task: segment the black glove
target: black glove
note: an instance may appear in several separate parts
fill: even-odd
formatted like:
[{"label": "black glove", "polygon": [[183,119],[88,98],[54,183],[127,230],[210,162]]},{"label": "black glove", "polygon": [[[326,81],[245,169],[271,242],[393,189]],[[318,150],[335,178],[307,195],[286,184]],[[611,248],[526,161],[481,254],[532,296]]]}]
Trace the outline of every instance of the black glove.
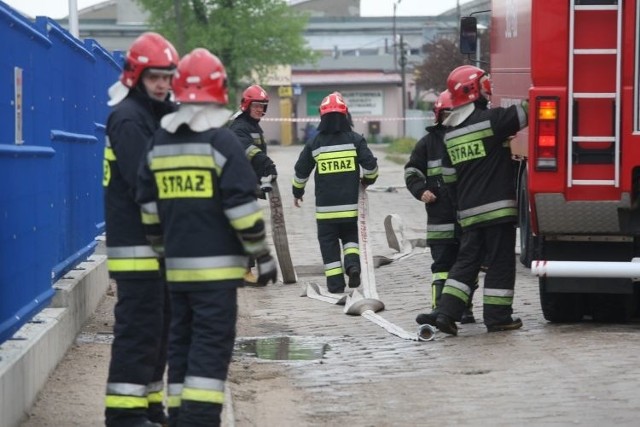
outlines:
[{"label": "black glove", "polygon": [[264,176],[272,176],[272,179],[276,179],[277,175],[277,172],[276,167],[274,163],[271,163],[265,167],[264,172]]},{"label": "black glove", "polygon": [[265,199],[266,201],[266,195],[262,189],[261,190],[260,186],[256,186],[255,191],[255,197],[261,199]]},{"label": "black glove", "polygon": [[275,261],[271,255],[267,253],[267,254],[256,257],[256,261],[258,273],[257,283],[261,285],[267,285],[270,281],[275,284],[277,280],[277,269]]},{"label": "black glove", "polygon": [[371,185],[375,182],[375,179],[371,179],[362,177],[360,180],[361,183],[365,188]]},{"label": "black glove", "polygon": [[298,199],[302,199],[305,193],[305,190],[294,186],[293,188],[292,186],[292,193],[294,198]]}]

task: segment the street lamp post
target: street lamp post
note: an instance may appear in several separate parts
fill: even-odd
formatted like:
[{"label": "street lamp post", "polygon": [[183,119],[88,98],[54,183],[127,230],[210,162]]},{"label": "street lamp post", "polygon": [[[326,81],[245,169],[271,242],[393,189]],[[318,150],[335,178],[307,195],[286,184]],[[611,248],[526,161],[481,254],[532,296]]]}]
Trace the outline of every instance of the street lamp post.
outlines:
[{"label": "street lamp post", "polygon": [[401,0],[395,0],[393,4],[393,46],[394,62],[393,60],[394,66],[394,71],[397,70],[397,42],[396,21],[396,13],[397,5],[400,4]]},{"label": "street lamp post", "polygon": [[79,38],[79,28],[78,9],[77,0],[69,0],[68,4],[69,8],[68,23],[69,21],[69,31],[74,37]]}]

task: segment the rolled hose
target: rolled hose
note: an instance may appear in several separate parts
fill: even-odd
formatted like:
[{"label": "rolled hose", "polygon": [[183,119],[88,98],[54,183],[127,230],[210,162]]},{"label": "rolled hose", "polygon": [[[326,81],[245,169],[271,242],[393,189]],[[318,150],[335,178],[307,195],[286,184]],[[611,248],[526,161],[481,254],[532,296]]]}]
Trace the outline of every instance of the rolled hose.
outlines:
[{"label": "rolled hose", "polygon": [[432,326],[428,324],[423,324],[418,327],[417,335],[419,341],[430,341],[434,340],[436,333],[436,329]]}]

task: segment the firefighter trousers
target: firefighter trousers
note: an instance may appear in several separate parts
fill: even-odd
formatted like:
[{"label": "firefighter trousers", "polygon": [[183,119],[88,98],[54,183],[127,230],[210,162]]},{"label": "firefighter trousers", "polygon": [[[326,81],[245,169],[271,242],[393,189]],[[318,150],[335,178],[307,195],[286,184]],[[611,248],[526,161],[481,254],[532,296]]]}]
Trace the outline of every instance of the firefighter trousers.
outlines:
[{"label": "firefighter trousers", "polygon": [[224,400],[224,388],[233,351],[237,316],[237,286],[241,286],[242,282],[238,281],[231,287],[217,289],[215,284],[211,285],[214,289],[194,292],[171,291],[172,317],[169,338],[169,370],[168,374],[169,414],[169,425],[173,427],[212,427],[220,425],[220,416]]},{"label": "firefighter trousers", "polygon": [[[318,240],[323,261],[327,287],[330,292],[343,292],[346,286],[344,274],[347,274],[354,268],[360,272],[358,223],[354,220],[349,222],[317,221]],[[342,255],[344,258],[344,265],[341,259]]]},{"label": "firefighter trousers", "polygon": [[435,243],[429,243],[431,255],[433,261],[431,265],[432,279],[432,308],[436,307],[441,296],[444,285],[450,270],[456,260],[459,247],[458,243],[451,242],[445,243],[440,243],[436,241]]},{"label": "firefighter trousers", "polygon": [[484,324],[489,326],[511,322],[515,280],[515,243],[516,231],[514,223],[502,223],[474,229],[463,231],[461,239],[461,243],[457,258],[448,275],[439,306],[439,311],[456,321],[460,320],[471,295],[482,264],[486,264],[487,270],[484,281],[483,304]]},{"label": "firefighter trousers", "polygon": [[168,326],[170,318],[170,304],[165,280],[161,277],[154,279],[116,280],[117,290],[117,301],[114,311],[114,339],[112,345],[105,403],[105,422],[108,427],[126,427],[135,426],[147,420],[161,423],[166,421],[163,404],[164,398],[163,378],[166,366]]}]

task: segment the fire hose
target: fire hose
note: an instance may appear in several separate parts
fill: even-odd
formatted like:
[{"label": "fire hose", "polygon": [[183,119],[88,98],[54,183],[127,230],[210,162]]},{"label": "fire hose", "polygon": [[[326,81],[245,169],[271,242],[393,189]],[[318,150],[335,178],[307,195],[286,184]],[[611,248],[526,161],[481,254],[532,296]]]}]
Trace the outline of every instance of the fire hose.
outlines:
[{"label": "fire hose", "polygon": [[316,284],[308,284],[306,290],[306,296],[326,302],[338,305],[344,304],[344,314],[359,315],[382,327],[390,333],[404,339],[416,341],[430,341],[435,339],[436,329],[429,325],[421,325],[416,334],[411,334],[400,327],[388,321],[376,313],[384,309],[384,303],[380,300],[376,288],[374,269],[374,263],[368,234],[367,223],[369,208],[365,188],[361,185],[359,195],[359,207],[358,220],[361,275],[361,285],[350,294],[342,295],[329,293]]}]

